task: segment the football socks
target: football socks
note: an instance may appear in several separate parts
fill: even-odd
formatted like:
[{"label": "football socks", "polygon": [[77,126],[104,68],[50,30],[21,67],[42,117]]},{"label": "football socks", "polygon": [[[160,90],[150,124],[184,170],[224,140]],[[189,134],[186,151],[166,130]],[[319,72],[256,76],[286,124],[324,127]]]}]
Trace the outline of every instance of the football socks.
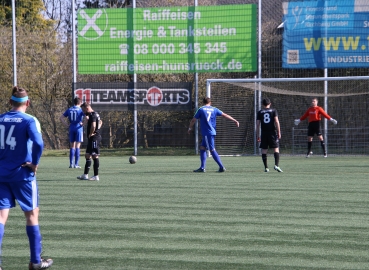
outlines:
[{"label": "football socks", "polygon": [[307,155],[309,155],[311,151],[312,143],[313,142],[308,142],[308,150]]},{"label": "football socks", "polygon": [[76,148],[75,151],[75,164],[74,162],[75,165],[79,165],[80,152],[80,148]]},{"label": "football socks", "polygon": [[322,141],[320,141],[323,152],[324,153],[326,153],[325,147],[325,143],[324,140]]},{"label": "football socks", "polygon": [[75,150],[77,149],[73,148],[70,148],[70,155],[69,156],[70,160],[70,164],[73,165],[73,163],[75,155]]},{"label": "football socks", "polygon": [[84,170],[84,174],[88,174],[89,172],[90,166],[91,168],[91,163],[92,163],[91,159],[86,159],[85,169]]},{"label": "football socks", "polygon": [[215,161],[219,166],[221,168],[223,168],[224,167],[218,154],[215,149],[212,151],[211,152],[212,156]]},{"label": "football socks", "polygon": [[200,150],[200,159],[201,163],[200,168],[201,168],[205,169],[207,156],[206,151],[207,150]]},{"label": "football socks", "polygon": [[42,239],[40,232],[39,225],[35,225],[37,226],[26,226],[26,230],[29,240],[30,250],[31,262],[36,264],[40,263],[42,246],[41,247]]},{"label": "football socks", "polygon": [[4,224],[0,223],[0,266],[2,262],[1,261],[2,257],[1,256],[2,248],[1,250],[2,246],[2,241],[4,234]]},{"label": "football socks", "polygon": [[275,152],[274,155],[275,160],[275,164],[278,168],[279,164],[279,152]]},{"label": "football socks", "polygon": [[268,168],[267,161],[267,154],[262,154],[262,160],[265,168]]},{"label": "football socks", "polygon": [[93,160],[94,162],[93,166],[94,172],[94,176],[97,176],[99,173],[99,159],[97,158]]}]

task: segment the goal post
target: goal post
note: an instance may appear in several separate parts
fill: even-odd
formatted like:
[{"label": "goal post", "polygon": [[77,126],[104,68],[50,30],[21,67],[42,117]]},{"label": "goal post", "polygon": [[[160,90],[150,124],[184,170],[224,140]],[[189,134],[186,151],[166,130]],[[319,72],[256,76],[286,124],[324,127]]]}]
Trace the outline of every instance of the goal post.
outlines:
[{"label": "goal post", "polygon": [[[220,155],[259,155],[259,150],[256,135],[256,113],[261,107],[262,98],[268,97],[272,101],[272,106],[278,111],[282,137],[280,143],[280,154],[305,155],[307,150],[307,120],[301,122],[299,126],[294,126],[294,119],[300,118],[310,105],[313,97],[318,98],[318,106],[323,107],[330,116],[338,121],[337,126],[322,119],[321,124],[323,134],[326,139],[326,145],[329,155],[369,155],[369,120],[367,116],[369,109],[367,102],[369,91],[369,76],[357,76],[355,77],[334,77],[300,78],[230,79],[208,79],[206,93],[212,100],[212,105],[229,114],[240,122],[240,127],[236,128],[231,121],[221,118],[217,119],[216,149]],[[312,151],[318,155],[323,155],[318,138],[314,137]]]}]

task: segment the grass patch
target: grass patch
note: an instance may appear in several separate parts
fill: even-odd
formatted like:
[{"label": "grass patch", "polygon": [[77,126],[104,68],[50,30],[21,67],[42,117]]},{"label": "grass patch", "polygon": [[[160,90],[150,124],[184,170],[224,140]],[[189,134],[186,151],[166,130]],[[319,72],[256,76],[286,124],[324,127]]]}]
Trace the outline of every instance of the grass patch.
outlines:
[{"label": "grass patch", "polygon": [[[144,148],[140,147],[137,151],[140,156],[166,156],[164,155],[173,156],[182,156],[195,155],[195,151],[194,148],[186,148],[180,147],[176,148],[172,147],[156,147]],[[134,154],[134,148],[116,148],[112,149],[104,148],[100,149],[102,155],[114,157],[121,156],[130,156]],[[61,149],[59,150],[44,150],[43,155],[45,157],[69,157],[69,149]],[[81,149],[81,153],[85,153],[85,148]]]},{"label": "grass patch", "polygon": [[[198,156],[139,156],[136,165],[128,164],[129,154],[119,156],[100,156],[100,182],[81,181],[76,178],[83,170],[69,169],[68,157],[43,157],[38,172],[41,211],[40,222],[45,254],[54,258],[53,270],[152,269],[222,269],[369,269],[369,177],[367,157],[313,157],[309,159],[302,157],[281,157],[280,166],[285,172],[279,173],[272,169],[273,155],[269,155],[269,166],[272,172],[264,173],[261,157],[222,157],[227,172],[218,174],[218,166],[209,158],[206,173],[193,173],[199,166]],[[25,232],[24,217],[19,207],[11,210],[3,242],[3,265],[6,270],[26,269],[29,258],[28,242]]]}]

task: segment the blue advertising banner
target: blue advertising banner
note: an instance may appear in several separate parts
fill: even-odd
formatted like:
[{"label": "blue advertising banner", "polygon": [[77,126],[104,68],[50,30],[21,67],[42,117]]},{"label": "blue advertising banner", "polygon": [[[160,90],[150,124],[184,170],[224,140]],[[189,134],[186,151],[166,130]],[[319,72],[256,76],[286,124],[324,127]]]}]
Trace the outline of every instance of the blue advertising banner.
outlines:
[{"label": "blue advertising banner", "polygon": [[356,68],[369,67],[369,0],[330,0],[326,1],[318,0],[319,1],[287,2],[283,3],[284,20],[283,49],[283,67],[295,69],[304,68]]}]

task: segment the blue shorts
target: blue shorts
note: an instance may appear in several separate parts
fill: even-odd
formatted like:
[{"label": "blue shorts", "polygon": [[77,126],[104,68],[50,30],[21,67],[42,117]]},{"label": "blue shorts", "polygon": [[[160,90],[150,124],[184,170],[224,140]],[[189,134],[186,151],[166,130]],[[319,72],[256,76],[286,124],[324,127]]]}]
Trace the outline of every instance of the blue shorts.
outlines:
[{"label": "blue shorts", "polygon": [[29,181],[5,182],[0,182],[0,209],[9,209],[15,207],[16,205],[15,201],[17,201],[23,211],[30,211],[38,207],[39,199],[38,193],[38,189],[37,180]]},{"label": "blue shorts", "polygon": [[72,142],[83,142],[83,127],[81,126],[77,128],[73,127],[70,127],[69,132],[69,141]]},{"label": "blue shorts", "polygon": [[215,149],[215,135],[208,135],[206,136],[202,136],[202,141],[201,146],[205,147],[206,149],[211,151]]}]

